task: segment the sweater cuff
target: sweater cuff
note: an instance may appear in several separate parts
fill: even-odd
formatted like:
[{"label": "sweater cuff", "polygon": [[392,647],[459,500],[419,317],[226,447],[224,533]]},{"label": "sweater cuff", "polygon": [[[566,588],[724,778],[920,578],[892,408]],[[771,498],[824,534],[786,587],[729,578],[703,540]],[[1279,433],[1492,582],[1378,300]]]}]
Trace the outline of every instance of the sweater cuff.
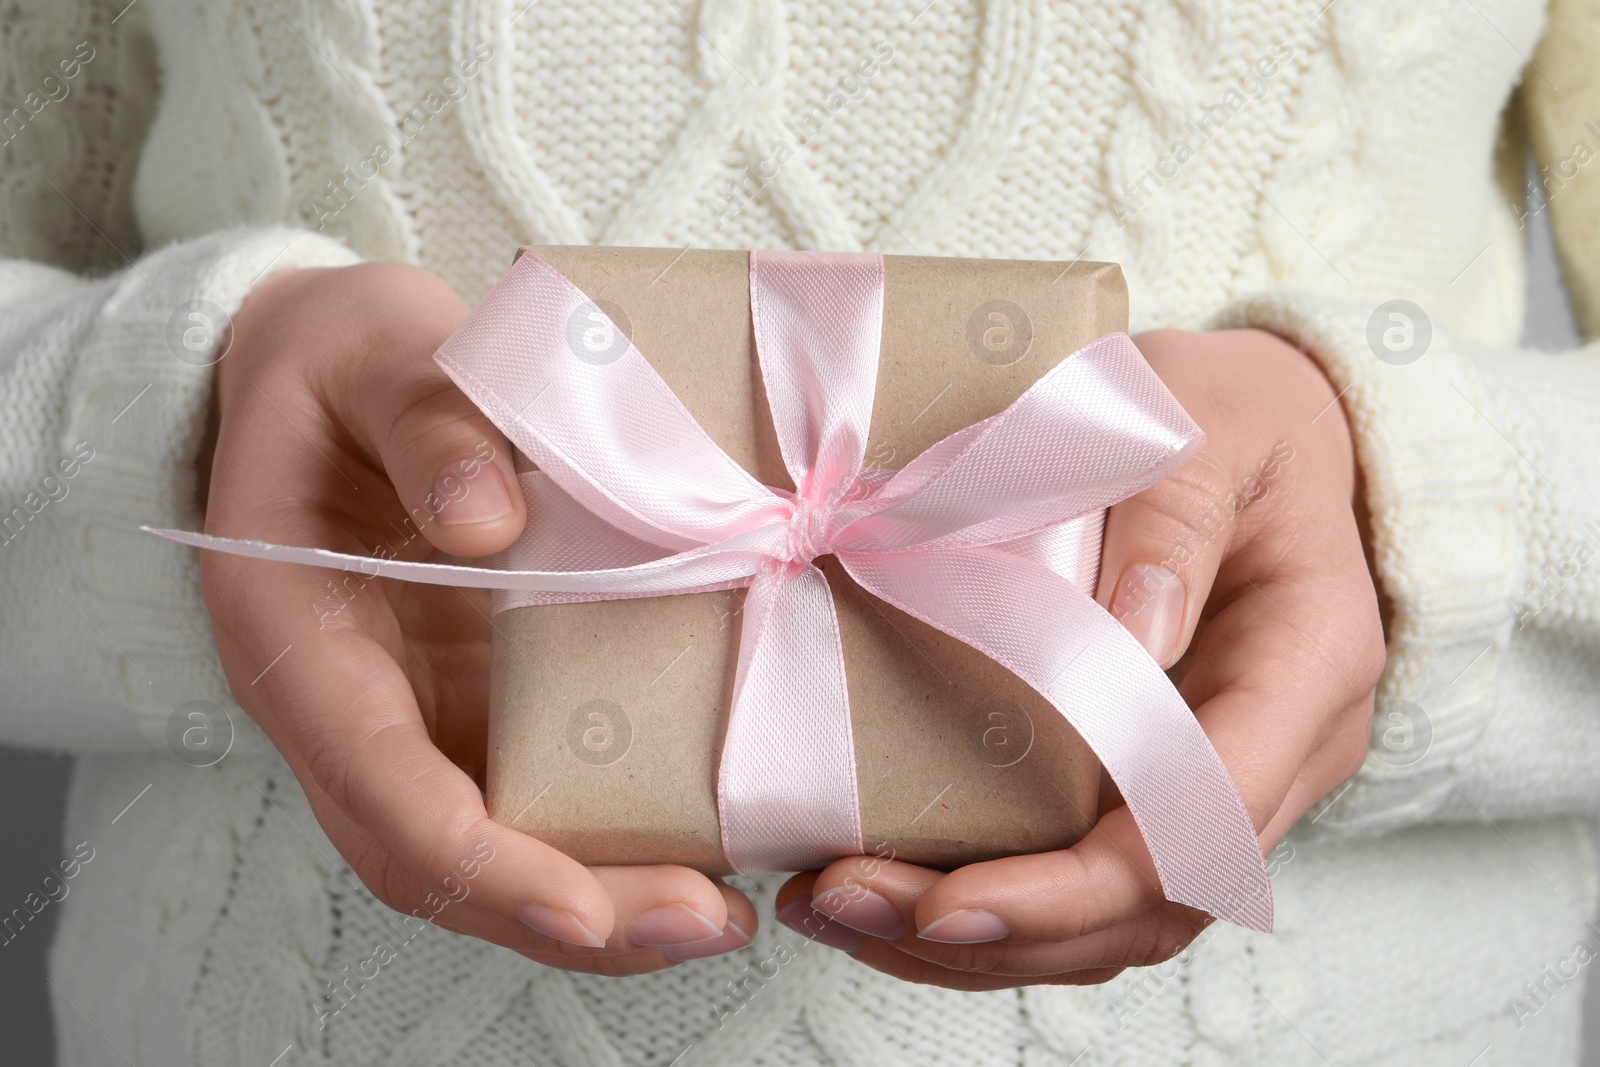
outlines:
[{"label": "sweater cuff", "polygon": [[94,457],[81,466],[70,532],[77,565],[59,575],[68,596],[116,651],[110,697],[133,714],[137,731],[148,743],[171,747],[170,725],[189,701],[207,701],[228,709],[235,752],[264,751],[270,743],[234,702],[216,653],[195,554],[139,532],[138,524],[198,529],[203,519],[197,497],[197,463],[212,405],[213,370],[231,318],[254,287],[283,269],[353,265],[360,257],[330,238],[284,226],[224,231],[168,246],[139,260],[123,273],[95,319],[67,392],[66,443],[86,442]]},{"label": "sweater cuff", "polygon": [[[1378,586],[1392,603],[1387,665],[1379,684],[1372,740],[1365,763],[1350,785],[1331,794],[1311,815],[1320,829],[1373,834],[1423,820],[1461,804],[1452,782],[1452,766],[1475,745],[1485,726],[1493,677],[1514,621],[1506,606],[1517,590],[1526,533],[1519,529],[1517,453],[1500,429],[1507,425],[1477,372],[1453,339],[1435,328],[1425,343],[1420,320],[1391,319],[1389,309],[1296,292],[1271,291],[1252,295],[1224,309],[1212,324],[1216,328],[1252,327],[1271,332],[1298,346],[1316,360],[1335,387],[1354,436],[1357,460],[1364,474]],[[1410,341],[1410,352],[1394,352],[1383,343],[1385,329],[1391,342]]]}]

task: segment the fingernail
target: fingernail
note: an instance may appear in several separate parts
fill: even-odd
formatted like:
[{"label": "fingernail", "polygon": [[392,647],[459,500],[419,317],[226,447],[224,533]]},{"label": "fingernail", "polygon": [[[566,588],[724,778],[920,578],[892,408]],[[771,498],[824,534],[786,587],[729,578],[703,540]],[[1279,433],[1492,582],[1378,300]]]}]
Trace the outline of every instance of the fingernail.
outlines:
[{"label": "fingernail", "polygon": [[573,914],[564,910],[541,904],[529,904],[518,908],[514,914],[516,919],[526,927],[546,936],[572,944],[592,948],[603,948],[606,942],[594,934]]},{"label": "fingernail", "polygon": [[798,899],[777,912],[776,917],[779,922],[813,941],[847,952],[854,952],[862,946],[866,937],[862,933],[835,921],[814,910],[811,897],[807,896]]},{"label": "fingernail", "polygon": [[812,903],[813,909],[850,928],[875,937],[891,940],[899,939],[905,932],[906,922],[901,910],[885,897],[860,885],[851,884],[832,888],[815,897]]},{"label": "fingernail", "polygon": [[1126,568],[1118,582],[1112,601],[1110,611],[1159,663],[1165,666],[1174,653],[1181,629],[1185,605],[1185,590],[1182,580],[1173,572],[1156,564],[1138,563]]},{"label": "fingernail", "polygon": [[925,940],[951,944],[967,944],[997,941],[1010,936],[1010,926],[999,916],[985,910],[963,909],[951,913],[935,921],[919,931],[918,937]]},{"label": "fingernail", "polygon": [[512,510],[512,504],[503,478],[494,464],[475,459],[466,459],[448,465],[439,474],[434,483],[433,491],[439,503],[436,517],[442,525],[456,525],[486,522],[505,516]]},{"label": "fingernail", "polygon": [[627,928],[627,939],[636,946],[659,947],[701,941],[721,935],[724,930],[706,917],[680,902],[651,908],[639,914]]},{"label": "fingernail", "polygon": [[666,946],[662,948],[662,953],[667,959],[677,962],[709,957],[735,951],[749,945],[751,941],[750,935],[730,919],[721,934],[716,937],[685,944]]}]

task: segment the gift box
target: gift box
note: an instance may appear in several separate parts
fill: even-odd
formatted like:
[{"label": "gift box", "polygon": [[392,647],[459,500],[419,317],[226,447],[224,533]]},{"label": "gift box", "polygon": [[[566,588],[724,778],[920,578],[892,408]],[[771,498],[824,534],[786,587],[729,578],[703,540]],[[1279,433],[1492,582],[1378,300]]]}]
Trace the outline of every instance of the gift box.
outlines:
[{"label": "gift box", "polygon": [[1139,830],[1167,899],[1261,931],[1272,929],[1272,891],[1254,826],[1231,776],[1178,691],[1138,642],[1093,599],[1105,509],[1164,479],[1203,445],[1203,435],[1123,331],[1126,290],[1115,266],[887,257],[874,254],[546,248],[519,258],[433,358],[518,449],[516,481],[530,517],[520,538],[486,565],[412,560],[163,529],[148,532],[206,550],[393,579],[491,590],[494,647],[487,801],[492,816],[592,864],[680,862],[714,874],[802,870],[868,852],[939,867],[1071,845],[1094,824],[1102,769]]},{"label": "gift box", "polygon": [[[496,615],[486,794],[490,815],[588,864],[677,863],[719,875],[733,872],[719,833],[717,781],[738,656],[745,589],[517,608]],[[834,595],[843,650],[864,849],[940,869],[1004,855],[1061,849],[1079,840],[1095,819],[1101,767],[1081,737],[1039,693],[987,655],[862,590],[830,555],[817,560]],[[1088,342],[1127,328],[1127,288],[1116,265],[885,256],[881,347],[866,464],[895,469],[948,435],[1004,410],[1041,376]],[[747,252],[545,246],[533,251],[586,293],[598,313],[573,322],[569,339],[578,355],[602,360],[630,339],[720,448],[766,485],[794,489],[779,452],[753,340]],[[1074,580],[1093,595],[1101,513],[1087,518]]]}]

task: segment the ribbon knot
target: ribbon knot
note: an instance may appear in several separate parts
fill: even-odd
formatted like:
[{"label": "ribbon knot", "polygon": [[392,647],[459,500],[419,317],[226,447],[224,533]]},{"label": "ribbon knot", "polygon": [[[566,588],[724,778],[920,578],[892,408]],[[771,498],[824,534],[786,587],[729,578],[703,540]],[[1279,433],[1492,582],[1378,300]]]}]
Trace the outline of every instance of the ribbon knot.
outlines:
[{"label": "ribbon knot", "polygon": [[883,258],[872,254],[750,252],[750,303],[757,354],[784,464],[800,492],[790,495],[761,484],[718,447],[633,345],[603,368],[571,358],[565,325],[592,304],[584,293],[536,255],[524,254],[435,355],[446,372],[540,469],[518,476],[530,517],[521,539],[489,568],[399,561],[167,531],[157,533],[197,547],[425,582],[491,589],[493,609],[746,588],[737,666],[716,791],[723,849],[740,873],[805,870],[863,851],[850,710],[838,620],[826,576],[810,561],[830,551],[864,591],[985,653],[1035,688],[1083,737],[1116,783],[1148,846],[1166,897],[1254,929],[1271,930],[1272,892],[1251,819],[1229,774],[1181,697],[1149,654],[1081,586],[1084,560],[1096,561],[1103,510],[1164,478],[1200,446],[1203,437],[1125,334],[1106,335],[1063,360],[1003,411],[939,441],[898,471],[863,469],[882,334]]},{"label": "ribbon knot", "polygon": [[835,507],[825,503],[814,503],[802,496],[796,496],[794,510],[786,526],[784,544],[776,558],[794,568],[810,563],[818,557],[831,552],[829,525],[835,514]]}]

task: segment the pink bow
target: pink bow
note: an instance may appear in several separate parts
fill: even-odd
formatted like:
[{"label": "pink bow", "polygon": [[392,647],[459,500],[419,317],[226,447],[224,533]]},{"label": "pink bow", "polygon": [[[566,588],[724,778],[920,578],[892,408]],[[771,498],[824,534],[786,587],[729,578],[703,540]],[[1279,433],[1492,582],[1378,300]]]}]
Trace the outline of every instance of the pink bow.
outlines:
[{"label": "pink bow", "polygon": [[1161,480],[1199,447],[1203,436],[1123,333],[1104,336],[1056,366],[1005,411],[945,438],[897,472],[862,467],[875,392],[884,288],[882,258],[875,254],[750,253],[750,301],[761,370],[784,462],[797,487],[793,494],[761,484],[717,447],[632,343],[588,359],[572,341],[575,325],[616,329],[575,285],[535,255],[524,254],[435,356],[450,377],[541,470],[519,476],[531,518],[523,537],[490,569],[386,560],[170,531],[153,532],[197,547],[425,582],[494,589],[495,610],[538,604],[675,594],[748,586],[735,687],[717,784],[724,852],[741,873],[810,869],[863,851],[845,672],[832,594],[814,558],[831,553],[865,590],[994,658],[1039,691],[1085,738],[1118,786],[1150,850],[1166,897],[1256,930],[1272,929],[1272,892],[1253,826],[1231,778],[1187,706],[1149,654],[1080,586],[1104,509]]}]

